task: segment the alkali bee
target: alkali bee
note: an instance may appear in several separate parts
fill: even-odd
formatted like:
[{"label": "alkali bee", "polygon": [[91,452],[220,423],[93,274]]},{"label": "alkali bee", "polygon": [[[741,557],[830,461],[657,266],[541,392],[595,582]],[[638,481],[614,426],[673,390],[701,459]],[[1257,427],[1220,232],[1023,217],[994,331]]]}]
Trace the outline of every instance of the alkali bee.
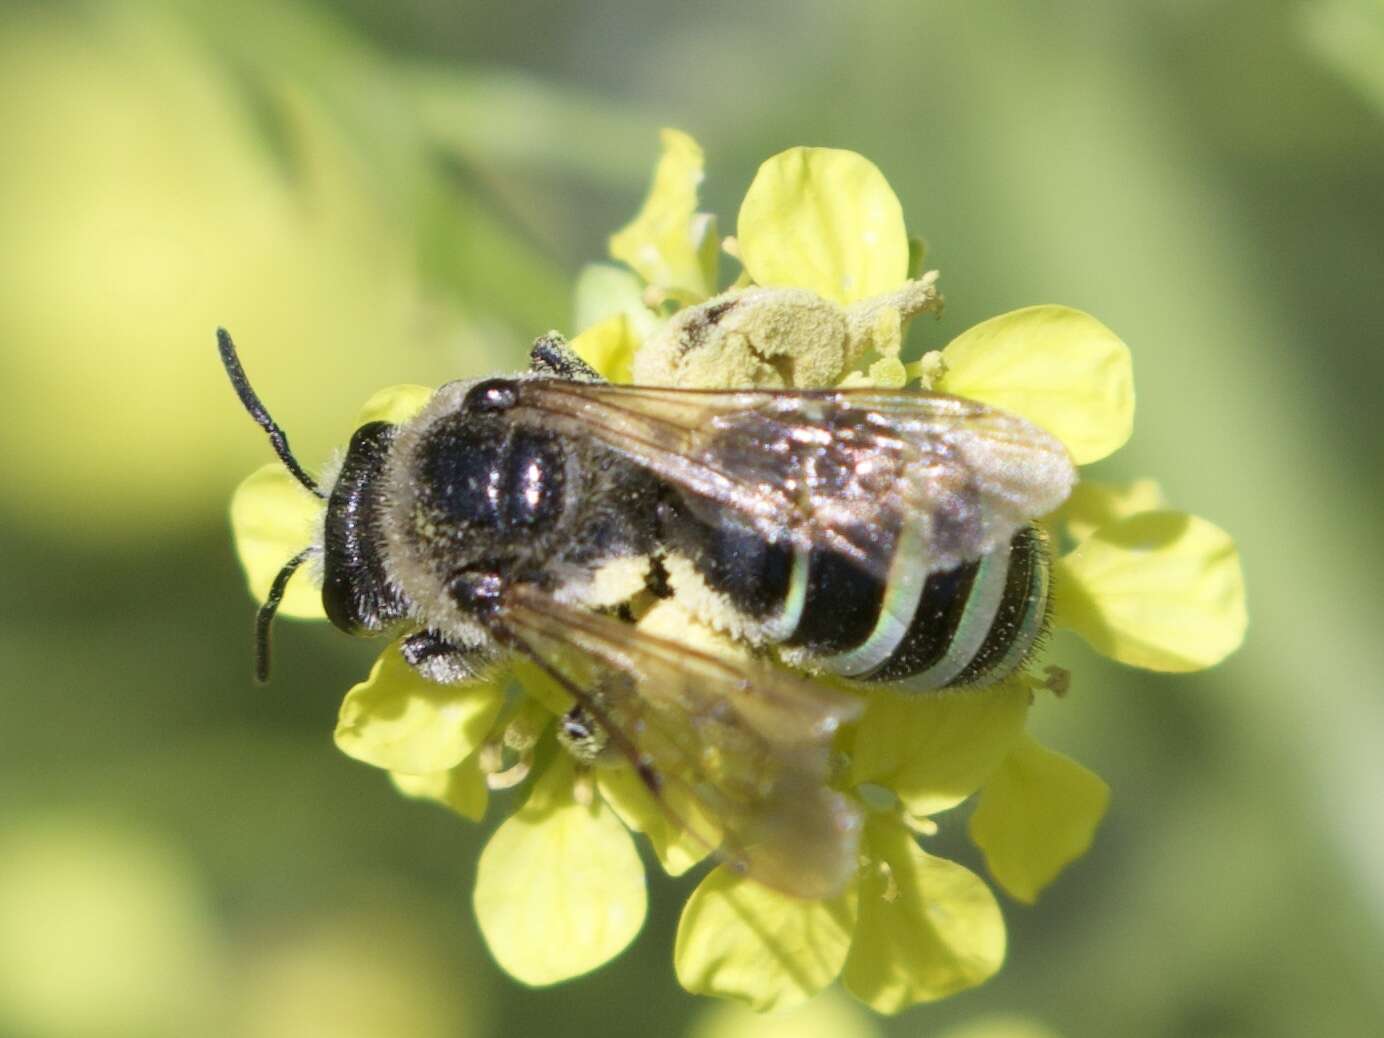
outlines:
[{"label": "alkali bee", "polygon": [[[608,384],[552,334],[536,341],[525,374],[444,384],[416,416],[399,425],[372,422],[355,430],[335,478],[321,486],[302,469],[245,376],[228,333],[221,331],[220,356],[239,397],[295,478],[326,503],[323,537],[284,565],[257,617],[257,673],[267,678],[269,626],[290,577],[310,557],[320,562],[323,606],[332,623],[351,634],[399,634],[404,659],[430,682],[463,683],[509,655],[528,659],[568,692],[577,705],[561,727],[560,741],[582,756],[593,742],[622,756],[677,824],[688,825],[670,803],[692,804],[709,825],[693,831],[728,863],[772,887],[806,898],[833,895],[856,869],[860,810],[827,783],[833,734],[862,711],[862,697],[796,676],[777,665],[910,691],[990,683],[1019,668],[1042,631],[1049,602],[1044,539],[1033,521],[1064,501],[1076,477],[1065,447],[1026,420],[963,398],[910,390],[690,390]],[[630,622],[629,603],[639,595],[667,597],[751,650],[733,659],[654,635]]]}]

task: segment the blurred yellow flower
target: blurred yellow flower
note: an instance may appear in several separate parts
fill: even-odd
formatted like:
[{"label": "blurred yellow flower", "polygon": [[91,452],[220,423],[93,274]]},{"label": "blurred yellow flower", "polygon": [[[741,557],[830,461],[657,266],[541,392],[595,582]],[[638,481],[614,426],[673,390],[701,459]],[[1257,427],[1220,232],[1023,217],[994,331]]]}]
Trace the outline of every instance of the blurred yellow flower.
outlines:
[{"label": "blurred yellow flower", "polygon": [[882,1032],[877,1021],[835,991],[828,991],[818,998],[794,1010],[768,1015],[755,1014],[733,1004],[725,1003],[715,1004],[700,1013],[688,1033],[688,1038],[881,1038]]},{"label": "blurred yellow flower", "polygon": [[[577,311],[588,324],[570,345],[605,378],[694,386],[919,385],[992,403],[1053,432],[1082,465],[1110,454],[1131,434],[1134,394],[1129,350],[1090,315],[1059,306],[1032,307],[988,320],[912,364],[901,358],[907,321],[940,308],[936,273],[909,276],[909,241],[898,200],[877,168],[853,152],[796,147],[765,162],[741,208],[736,239],[725,246],[745,267],[735,285],[719,296],[707,243],[715,224],[696,209],[703,155],[690,137],[668,130],[652,190],[638,218],[611,239],[611,253],[632,269],[596,265],[579,279]],[[986,981],[1003,963],[1007,935],[995,896],[964,866],[926,852],[918,840],[936,832],[932,817],[976,798],[969,829],[996,882],[1017,900],[1030,901],[1090,844],[1110,794],[1101,779],[1025,734],[1036,691],[1061,688],[1059,677],[1020,674],[964,695],[908,696],[873,690],[862,716],[839,733],[832,787],[866,811],[858,871],[843,891],[826,901],[795,900],[717,865],[696,886],[682,913],[673,959],[683,986],[766,1010],[798,1006],[838,979],[858,998],[884,1014],[949,995]],[[474,900],[482,932],[501,967],[526,984],[550,984],[594,969],[625,948],[643,924],[646,879],[630,831],[643,833],[665,872],[680,876],[710,852],[672,819],[697,820],[694,799],[659,805],[627,765],[588,767],[561,749],[553,729],[572,702],[534,667],[521,665],[464,685],[434,686],[415,674],[392,645],[343,703],[336,741],[346,754],[389,771],[402,792],[437,800],[470,819],[484,814],[490,790],[530,781],[527,799],[494,833],[481,857]],[[1116,660],[1160,671],[1210,666],[1238,646],[1245,624],[1242,580],[1233,541],[1206,521],[1164,509],[1156,485],[1143,480],[1124,488],[1083,484],[1061,511],[1042,520],[1050,543],[1071,548],[1053,560],[1055,619]],[[265,470],[243,483],[232,506],[238,543],[253,590],[261,594],[284,561],[301,549],[322,505]],[[717,652],[743,651],[699,622],[674,600],[660,602],[638,621],[652,631]],[[396,420],[413,413],[427,391],[392,390],[372,406]],[[306,600],[294,599],[296,615],[310,615]],[[734,298],[733,320],[716,308]]]},{"label": "blurred yellow flower", "polygon": [[209,1032],[227,1008],[223,996],[229,976],[211,897],[192,864],[176,846],[146,832],[131,830],[98,815],[9,817],[0,840],[0,1032],[27,1035],[67,1035],[83,1038],[120,1034],[159,1038]]},{"label": "blurred yellow flower", "polygon": [[243,1038],[387,1038],[403,1034],[411,1038],[465,1038],[490,1034],[484,987],[467,974],[438,933],[443,929],[426,903],[415,903],[400,891],[392,889],[377,909],[343,897],[330,915],[321,916],[303,909],[271,931],[254,933],[237,980],[231,1012],[222,1015],[231,1021],[230,1027],[195,1032],[228,1034]]},{"label": "blurred yellow flower", "polygon": [[[348,32],[324,31],[317,14],[295,4],[258,3],[233,13],[218,5],[95,1],[78,5],[7,5],[0,13],[0,118],[6,141],[0,168],[0,342],[0,381],[18,388],[0,434],[0,481],[6,514],[47,536],[106,543],[155,538],[190,520],[209,522],[231,474],[247,465],[258,445],[225,433],[230,401],[210,357],[212,330],[223,324],[237,331],[251,368],[272,385],[275,410],[289,416],[297,446],[321,452],[353,399],[392,377],[434,378],[477,365],[509,339],[488,296],[465,312],[448,298],[483,282],[468,265],[505,275],[517,294],[539,295],[532,267],[497,234],[472,244],[481,231],[415,125],[391,68]],[[428,283],[433,254],[444,254],[462,290]],[[440,197],[452,199],[447,221],[437,218]]]}]

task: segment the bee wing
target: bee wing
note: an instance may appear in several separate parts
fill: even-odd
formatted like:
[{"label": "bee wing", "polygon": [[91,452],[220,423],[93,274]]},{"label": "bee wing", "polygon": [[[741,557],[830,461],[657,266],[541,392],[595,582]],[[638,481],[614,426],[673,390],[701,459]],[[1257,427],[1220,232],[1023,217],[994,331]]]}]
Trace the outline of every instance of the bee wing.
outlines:
[{"label": "bee wing", "polygon": [[768,539],[841,554],[877,577],[885,578],[905,527],[917,539],[928,571],[948,569],[1002,546],[1021,526],[1061,505],[1076,480],[1070,456],[1058,440],[1020,417],[966,399],[921,391],[862,389],[807,391],[703,391],[577,383],[533,378],[520,383],[517,405],[544,425],[601,442],[687,492],[694,507],[705,502],[737,514]]},{"label": "bee wing", "polygon": [[[807,899],[837,894],[856,870],[861,820],[858,807],[826,785],[832,739],[840,725],[857,717],[863,705],[856,697],[798,680],[759,661],[722,658],[671,641],[607,616],[561,604],[542,591],[522,585],[507,592],[500,622],[512,645],[560,682],[597,721],[671,819],[738,870],[771,887]],[[696,827],[670,807],[670,799],[692,804],[720,830]],[[597,669],[594,682],[574,676],[571,648]]]}]

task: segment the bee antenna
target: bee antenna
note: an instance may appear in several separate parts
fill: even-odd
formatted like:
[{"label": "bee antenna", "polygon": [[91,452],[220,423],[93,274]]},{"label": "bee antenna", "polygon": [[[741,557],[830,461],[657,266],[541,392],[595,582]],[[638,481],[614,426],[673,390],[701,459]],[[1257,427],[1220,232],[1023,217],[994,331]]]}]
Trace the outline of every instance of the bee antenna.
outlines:
[{"label": "bee antenna", "polygon": [[217,328],[217,335],[219,351],[223,365],[242,404],[253,419],[265,430],[276,454],[291,474],[307,489],[317,497],[325,499],[325,495],[315,480],[305,472],[291,452],[286,434],[272,418],[251,386],[238,357],[234,343],[225,328]]},{"label": "bee antenna", "polygon": [[276,575],[264,603],[257,612],[255,628],[255,674],[258,684],[266,684],[269,676],[270,660],[270,633],[273,620],[284,597],[289,580],[302,564],[317,550],[310,546],[290,559]]}]

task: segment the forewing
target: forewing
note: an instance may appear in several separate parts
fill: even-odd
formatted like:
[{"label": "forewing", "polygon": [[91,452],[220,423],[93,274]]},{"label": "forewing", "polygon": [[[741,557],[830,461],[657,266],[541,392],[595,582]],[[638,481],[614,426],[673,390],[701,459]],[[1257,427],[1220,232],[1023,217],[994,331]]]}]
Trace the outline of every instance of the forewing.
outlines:
[{"label": "forewing", "polygon": [[1067,496],[1076,478],[1070,456],[1059,441],[1023,418],[962,398],[920,391],[863,389],[812,391],[709,391],[650,388],[532,379],[519,384],[518,408],[546,426],[597,440],[683,490],[694,507],[730,510],[768,539],[840,553],[879,578],[887,577],[899,537],[911,525],[929,571],[948,569],[1000,547],[1028,522],[1055,509]]},{"label": "forewing", "polygon": [[[521,586],[507,593],[501,621],[513,643],[554,674],[603,727],[667,813],[670,799],[689,800],[720,830],[692,829],[694,836],[736,868],[770,887],[804,898],[825,898],[837,894],[855,872],[860,830],[859,808],[827,785],[832,738],[840,725],[857,717],[862,706],[857,697],[804,682],[758,661],[727,659],[669,641],[612,618],[560,604],[541,591]],[[566,661],[573,649],[597,668],[592,681]],[[688,828],[692,820],[672,814],[675,823]],[[670,797],[674,785],[685,797]]]}]

